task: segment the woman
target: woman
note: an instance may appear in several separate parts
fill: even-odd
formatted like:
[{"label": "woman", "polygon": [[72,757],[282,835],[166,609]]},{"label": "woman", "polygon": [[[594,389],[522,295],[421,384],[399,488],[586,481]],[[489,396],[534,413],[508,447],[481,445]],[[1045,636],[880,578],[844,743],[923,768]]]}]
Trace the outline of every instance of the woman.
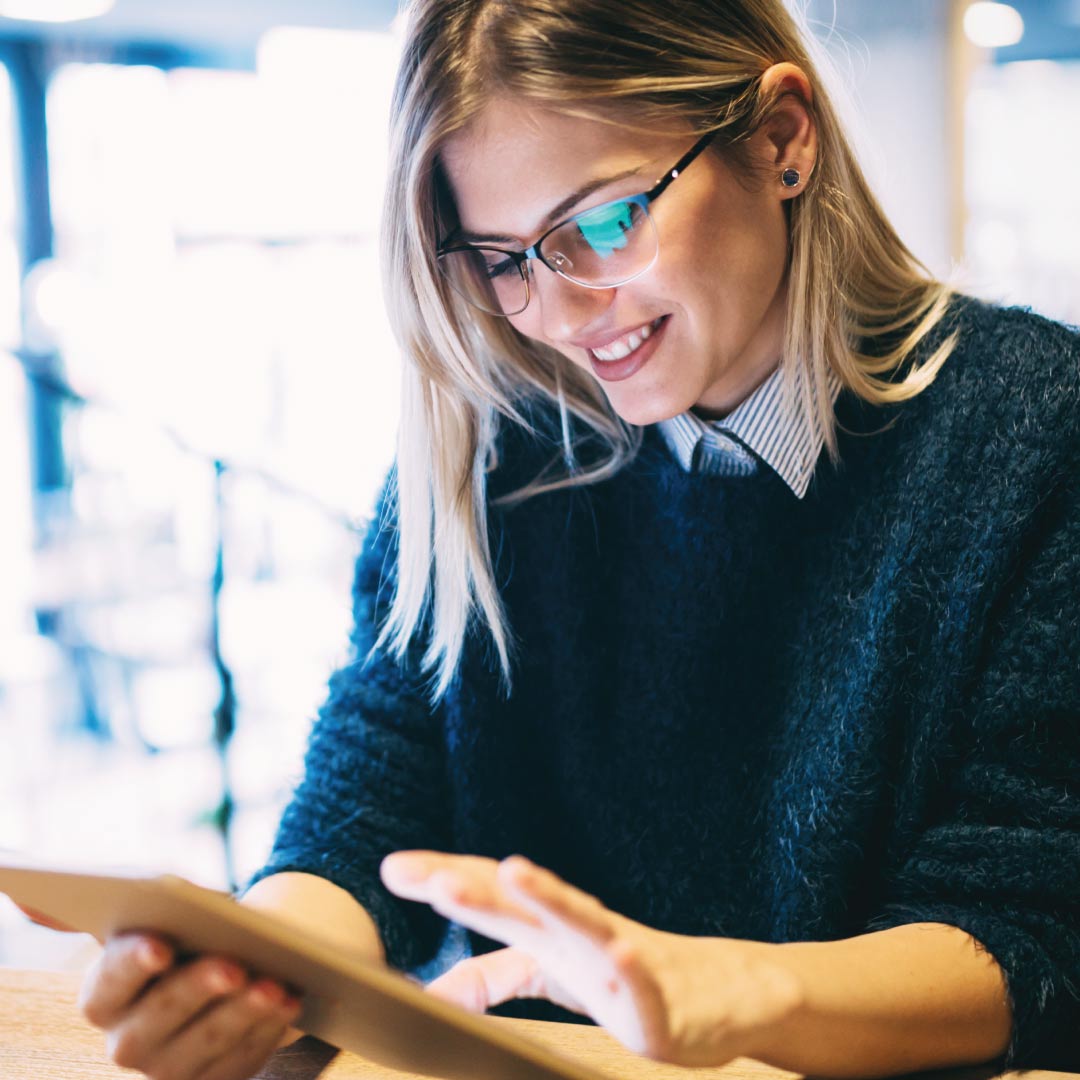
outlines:
[{"label": "woman", "polygon": [[[866,186],[796,26],[779,0],[419,0],[413,5],[395,101],[385,232],[387,291],[406,362],[398,461],[357,566],[353,661],[335,675],[271,856],[242,899],[407,971],[432,961],[449,919],[469,929],[470,955],[428,985],[431,992],[478,1011],[596,1021],[640,1054],[683,1065],[719,1064],[743,1054],[802,1073],[870,1076],[965,1064],[1080,1069],[1072,1034],[1080,1017],[1078,774],[1080,514],[1077,507],[1078,336],[1023,311],[1000,311],[952,294],[905,250]],[[175,968],[168,943],[131,935],[111,940],[83,992],[86,1015],[108,1031],[115,1060],[154,1075],[222,1080],[249,1075],[281,1039],[297,1008],[280,990],[210,956]]]}]

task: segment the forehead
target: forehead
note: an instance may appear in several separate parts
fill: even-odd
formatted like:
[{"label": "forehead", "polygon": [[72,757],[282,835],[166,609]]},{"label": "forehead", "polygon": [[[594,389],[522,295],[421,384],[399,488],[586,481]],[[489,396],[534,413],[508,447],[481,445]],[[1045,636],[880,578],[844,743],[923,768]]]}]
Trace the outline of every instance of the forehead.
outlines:
[{"label": "forehead", "polygon": [[[447,141],[440,155],[456,204],[462,228],[468,232],[514,236],[526,241],[553,207],[588,182],[631,171],[635,174],[621,184],[623,195],[650,187],[686,148],[687,134],[643,132],[606,122],[498,100],[490,103],[470,126]],[[613,198],[620,192],[612,185]]]}]

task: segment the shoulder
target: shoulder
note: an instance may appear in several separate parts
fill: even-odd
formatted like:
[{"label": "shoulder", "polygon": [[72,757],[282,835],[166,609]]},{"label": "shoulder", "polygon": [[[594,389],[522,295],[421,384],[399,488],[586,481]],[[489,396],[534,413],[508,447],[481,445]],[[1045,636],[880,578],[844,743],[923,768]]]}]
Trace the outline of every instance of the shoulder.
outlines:
[{"label": "shoulder", "polygon": [[938,340],[953,332],[957,334],[955,350],[942,372],[957,394],[988,397],[1010,414],[1034,410],[1056,414],[1073,412],[1080,401],[1080,330],[1039,315],[1026,307],[1003,307],[965,296],[957,296],[934,336]]},{"label": "shoulder", "polygon": [[915,362],[925,362],[937,346],[955,334],[955,347],[931,385],[899,409],[930,438],[941,438],[996,457],[995,448],[1011,455],[1035,455],[1049,462],[1075,459],[1080,451],[1080,331],[1037,314],[1026,308],[1000,306],[958,295],[941,321],[920,347]]}]

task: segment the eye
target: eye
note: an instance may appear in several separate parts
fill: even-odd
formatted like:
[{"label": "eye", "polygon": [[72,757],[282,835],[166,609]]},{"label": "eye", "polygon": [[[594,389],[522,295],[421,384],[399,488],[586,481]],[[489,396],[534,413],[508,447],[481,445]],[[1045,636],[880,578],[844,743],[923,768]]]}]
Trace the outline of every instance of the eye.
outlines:
[{"label": "eye", "polygon": [[642,210],[636,203],[628,201],[616,201],[599,207],[582,215],[573,222],[576,243],[587,246],[594,254],[604,258],[627,247],[631,233],[644,216]]},{"label": "eye", "polygon": [[489,281],[513,273],[518,273],[516,264],[513,259],[503,257],[496,253],[485,255],[485,271]]}]

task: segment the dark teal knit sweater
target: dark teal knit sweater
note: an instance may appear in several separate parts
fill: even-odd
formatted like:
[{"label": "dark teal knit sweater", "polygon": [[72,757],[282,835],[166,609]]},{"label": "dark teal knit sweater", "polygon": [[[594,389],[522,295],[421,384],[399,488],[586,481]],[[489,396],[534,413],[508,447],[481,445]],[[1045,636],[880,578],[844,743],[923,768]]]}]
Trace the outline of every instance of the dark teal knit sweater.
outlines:
[{"label": "dark teal knit sweater", "polygon": [[[960,345],[929,390],[901,406],[871,409],[844,392],[839,399],[841,466],[822,461],[802,502],[767,467],[746,478],[687,475],[651,428],[637,460],[609,481],[490,512],[497,577],[518,644],[512,695],[504,696],[483,634],[472,635],[452,689],[438,708],[428,707],[419,679],[384,659],[362,666],[390,592],[395,548],[391,504],[370,531],[357,566],[353,662],[337,672],[310,739],[305,775],[284,815],[271,858],[257,876],[294,869],[322,875],[349,890],[376,918],[392,966],[414,971],[435,955],[447,923],[425,906],[396,899],[381,886],[377,864],[391,850],[420,847],[500,857],[521,851],[626,915],[666,931],[773,941],[831,940],[915,921],[961,926],[996,958],[1008,980],[1016,1030],[1001,1067],[1080,1068],[1080,336],[1031,314],[963,301],[939,332],[959,327]],[[551,462],[556,441],[507,430],[491,490],[511,490]],[[546,1003],[521,1001],[494,1010],[505,1015],[581,1020]],[[469,933],[473,952],[500,944]]]}]

